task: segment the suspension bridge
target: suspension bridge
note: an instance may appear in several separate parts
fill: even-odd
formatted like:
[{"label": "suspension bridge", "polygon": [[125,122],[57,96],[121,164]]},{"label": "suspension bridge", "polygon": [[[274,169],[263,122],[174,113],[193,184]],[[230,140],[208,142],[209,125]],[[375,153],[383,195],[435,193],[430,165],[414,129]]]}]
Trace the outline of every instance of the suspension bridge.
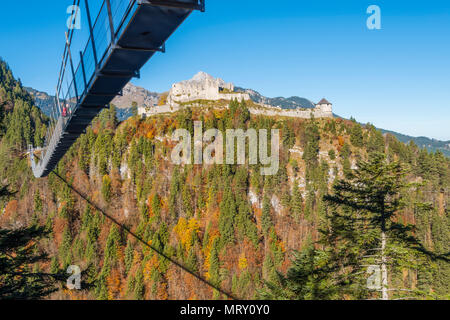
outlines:
[{"label": "suspension bridge", "polygon": [[[105,0],[99,5],[100,1],[74,0],[74,22],[83,16],[89,31],[84,38],[78,37],[77,28],[71,28],[67,31],[63,58],[56,88],[55,101],[51,114],[47,132],[43,146],[28,146],[33,173],[37,178],[44,177],[51,173],[68,150],[101,110],[108,107],[113,98],[120,94],[122,89],[132,78],[140,76],[140,70],[156,52],[165,52],[165,44],[168,39],[194,10],[205,11],[205,0]],[[98,14],[92,15],[94,6],[97,6]],[[34,153],[40,152],[39,159]],[[75,50],[78,46],[82,50]]]},{"label": "suspension bridge", "polygon": [[[84,200],[111,221],[138,241],[200,281],[231,299],[237,300],[234,296],[154,247],[118,221],[66,180],[54,170],[60,160],[101,110],[107,107],[114,98],[133,77],[139,77],[139,71],[148,60],[157,52],[165,52],[165,42],[194,10],[205,11],[205,0],[179,0],[175,1],[151,0],[104,0],[94,21],[92,20],[90,3],[97,4],[101,1],[83,1],[89,32],[87,39],[83,43],[84,50],[78,51],[74,50],[74,29],[70,29],[66,34],[66,41],[61,68],[56,89],[55,104],[52,110],[44,145],[36,147],[29,145],[29,153],[33,172],[36,178],[48,176],[51,172]],[[76,10],[75,15],[81,14],[80,0],[75,0],[73,6]],[[41,153],[38,158],[34,153]]]}]

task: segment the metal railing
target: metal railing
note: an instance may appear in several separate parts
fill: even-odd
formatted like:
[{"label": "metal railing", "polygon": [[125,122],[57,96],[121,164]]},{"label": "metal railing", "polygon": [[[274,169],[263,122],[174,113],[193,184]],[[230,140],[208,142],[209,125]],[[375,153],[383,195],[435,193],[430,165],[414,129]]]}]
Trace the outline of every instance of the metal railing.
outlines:
[{"label": "metal railing", "polygon": [[[51,111],[51,118],[43,146],[43,155],[42,160],[45,159],[46,150],[51,150],[54,145],[63,132],[67,124],[88,91],[97,72],[102,66],[114,42],[121,34],[124,24],[137,7],[139,0],[104,0],[101,5],[95,20],[91,19],[91,12],[88,0],[81,1],[75,0],[73,5],[80,9],[75,11],[74,20],[84,10],[89,30],[89,36],[85,43],[84,49],[75,53],[72,47],[72,42],[76,29],[69,29],[66,33],[66,40],[62,62],[56,88],[55,103]],[[78,60],[78,64],[74,65],[76,60]]]},{"label": "metal railing", "polygon": [[[158,6],[174,7],[192,5],[192,10],[197,9],[204,11],[204,0],[108,0],[102,1],[95,19],[92,19],[90,4],[95,0],[74,0],[72,8],[77,8],[73,13],[74,20],[84,18],[84,25],[87,25],[89,32],[84,39],[76,39],[81,33],[75,28],[69,28],[65,35],[66,39],[55,95],[55,102],[52,108],[47,132],[43,146],[39,146],[42,151],[39,163],[41,165],[46,164],[51,156],[64,132],[71,118],[88,93],[98,73],[103,67],[110,53],[116,44],[116,40],[120,38],[139,5],[146,4]],[[76,49],[75,42],[81,43],[80,50]]]}]

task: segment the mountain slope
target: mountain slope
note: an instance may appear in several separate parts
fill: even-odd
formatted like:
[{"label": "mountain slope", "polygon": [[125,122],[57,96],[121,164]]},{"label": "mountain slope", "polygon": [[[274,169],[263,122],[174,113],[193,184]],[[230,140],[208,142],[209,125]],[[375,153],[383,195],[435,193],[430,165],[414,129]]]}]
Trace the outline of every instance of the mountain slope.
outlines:
[{"label": "mountain slope", "polygon": [[[165,116],[156,116],[145,119],[130,118],[119,125],[110,109],[104,110],[73,146],[59,164],[57,170],[79,190],[111,215],[157,249],[242,299],[256,299],[265,281],[277,281],[277,271],[285,272],[290,265],[290,252],[317,239],[317,228],[327,210],[323,197],[336,179],[349,174],[359,158],[369,158],[372,152],[383,152],[411,167],[411,181],[423,181],[417,193],[405,198],[407,206],[400,216],[404,222],[418,221],[417,235],[430,248],[449,251],[450,235],[446,194],[439,191],[450,187],[449,160],[404,144],[389,136],[384,138],[379,131],[364,128],[354,122],[341,119],[279,119],[263,116],[250,116],[244,105],[234,104],[227,110],[219,107],[187,109]],[[87,280],[95,282],[95,287],[86,291],[62,291],[50,297],[56,299],[217,299],[223,297],[119,230],[53,175],[43,179],[33,179],[25,159],[0,148],[0,160],[9,156],[9,163],[0,162],[0,180],[19,192],[1,206],[0,224],[2,228],[35,224],[45,225],[52,233],[50,240],[39,242],[39,247],[50,254],[51,262],[32,267],[44,272],[75,265],[86,271]],[[274,176],[261,176],[260,165],[178,165],[169,160],[176,142],[170,137],[177,128],[192,129],[195,121],[203,121],[204,127],[231,128],[277,128],[281,130],[280,167]],[[391,270],[391,281],[399,288],[409,289],[416,287],[443,297],[450,291],[450,270],[444,265],[429,265],[427,274],[417,270]],[[418,200],[437,204],[435,208],[425,213],[414,207]],[[15,124],[6,122],[7,128]]]}]

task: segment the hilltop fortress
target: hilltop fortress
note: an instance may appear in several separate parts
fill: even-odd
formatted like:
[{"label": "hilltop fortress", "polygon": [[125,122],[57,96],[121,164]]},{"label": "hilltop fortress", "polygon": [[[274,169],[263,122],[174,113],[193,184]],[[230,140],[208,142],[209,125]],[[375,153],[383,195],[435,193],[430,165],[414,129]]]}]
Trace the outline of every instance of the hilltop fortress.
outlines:
[{"label": "hilltop fortress", "polygon": [[[236,91],[234,85],[219,78],[215,78],[210,75],[203,72],[198,72],[192,79],[173,84],[167,96],[165,104],[146,108],[139,108],[139,114],[143,116],[151,116],[157,114],[174,112],[186,106],[201,106],[203,101],[230,101],[234,99],[241,101],[252,101],[250,94],[246,92]],[[325,99],[323,99],[313,108],[284,109],[278,106],[274,106],[255,102],[249,104],[249,110],[252,114],[272,116],[307,118],[315,117],[316,118],[328,118],[333,117],[332,104]]]},{"label": "hilltop fortress", "polygon": [[173,84],[168,96],[167,101],[169,105],[174,106],[178,105],[181,103],[185,103],[198,100],[210,100],[214,101],[221,100],[229,100],[236,99],[239,101],[246,100],[250,100],[250,96],[248,94],[244,93],[235,92],[235,86],[231,83],[226,83],[220,78],[215,78],[210,75],[203,72],[198,72],[192,79]]}]

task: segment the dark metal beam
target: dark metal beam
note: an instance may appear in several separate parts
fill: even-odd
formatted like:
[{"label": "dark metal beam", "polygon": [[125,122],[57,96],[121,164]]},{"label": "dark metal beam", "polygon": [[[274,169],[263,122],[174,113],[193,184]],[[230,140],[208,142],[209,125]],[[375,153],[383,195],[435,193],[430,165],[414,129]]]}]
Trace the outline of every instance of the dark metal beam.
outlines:
[{"label": "dark metal beam", "polygon": [[137,71],[131,73],[125,72],[106,72],[102,71],[104,72],[98,72],[97,75],[98,77],[115,78],[125,78],[129,77],[131,78],[135,77],[139,77],[139,72]]},{"label": "dark metal beam", "polygon": [[149,48],[125,47],[117,45],[116,45],[112,47],[113,49],[130,51],[145,52],[160,52],[165,53],[166,50],[165,45],[164,43],[163,46],[159,48]]},{"label": "dark metal beam", "polygon": [[112,97],[110,96],[114,97],[118,95],[114,93],[89,93],[89,96],[102,97]]},{"label": "dark metal beam", "polygon": [[[99,108],[99,105],[97,104],[83,104],[83,107],[86,108],[93,108],[91,109]],[[100,108],[102,109],[107,107],[106,105],[101,107]]]},{"label": "dark metal beam", "polygon": [[83,55],[81,51],[80,52],[80,61],[82,69],[83,79],[84,80],[85,90],[87,89],[87,81],[85,69],[83,58]]},{"label": "dark metal beam", "polygon": [[138,4],[147,5],[158,6],[172,8],[178,8],[190,10],[198,10],[203,11],[204,9],[204,3],[202,6],[202,0],[200,4],[198,2],[196,3],[190,3],[175,1],[153,0],[140,0]]}]

